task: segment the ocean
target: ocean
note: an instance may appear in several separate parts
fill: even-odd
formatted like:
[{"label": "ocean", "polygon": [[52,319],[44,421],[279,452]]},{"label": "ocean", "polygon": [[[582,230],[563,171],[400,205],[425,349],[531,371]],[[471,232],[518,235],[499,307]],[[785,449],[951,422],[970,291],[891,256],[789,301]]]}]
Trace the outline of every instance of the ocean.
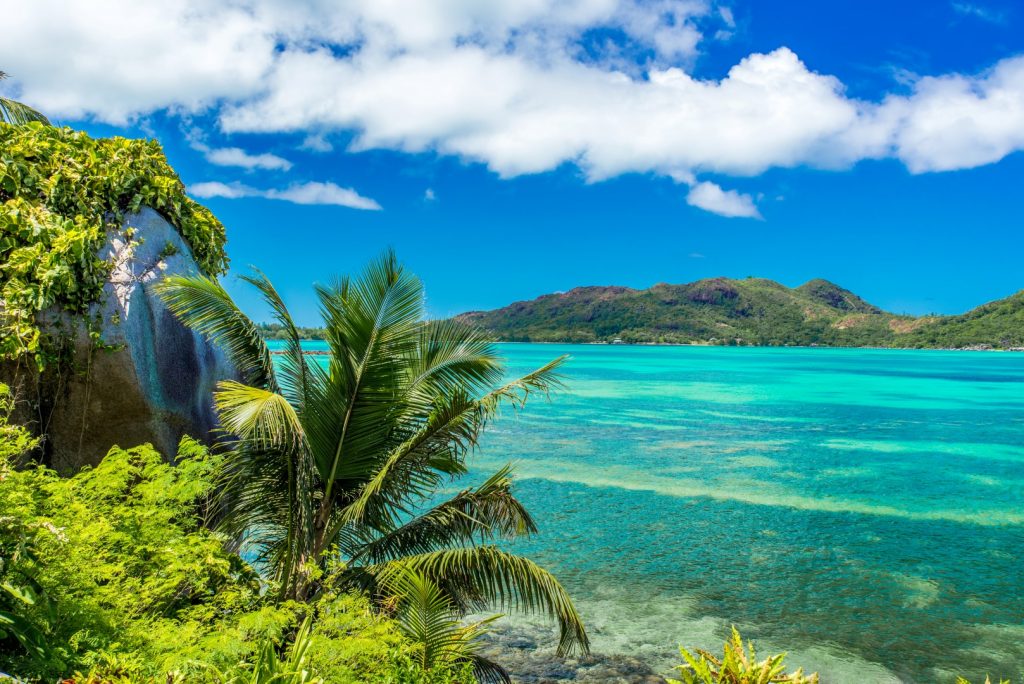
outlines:
[{"label": "ocean", "polygon": [[[512,373],[521,374],[561,354],[571,355],[564,371],[567,389],[494,422],[472,462],[472,480],[510,461],[516,465],[517,493],[538,520],[541,534],[512,546],[552,570],[573,594],[599,655],[640,660],[654,672],[668,675],[681,646],[719,651],[733,624],[765,654],[786,650],[788,665],[822,673],[823,684],[894,682],[953,682],[957,673],[981,683],[987,673],[1017,679],[1024,667],[1024,354],[944,351],[500,344]],[[549,626],[536,619],[510,618],[505,630],[545,648]]]}]

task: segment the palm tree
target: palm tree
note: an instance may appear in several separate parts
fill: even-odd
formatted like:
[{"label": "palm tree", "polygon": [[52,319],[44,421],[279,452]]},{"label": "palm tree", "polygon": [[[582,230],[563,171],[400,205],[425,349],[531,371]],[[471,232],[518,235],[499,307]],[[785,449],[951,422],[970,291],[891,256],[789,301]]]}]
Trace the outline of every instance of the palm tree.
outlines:
[{"label": "palm tree", "polygon": [[[0,97],[0,122],[18,125],[33,122],[39,122],[45,125],[50,125],[49,120],[43,114],[32,108],[22,103],[8,98]],[[0,71],[0,81],[10,77],[5,72]]]},{"label": "palm tree", "polygon": [[480,333],[452,321],[425,321],[423,286],[388,252],[356,279],[343,278],[328,287],[316,287],[329,351],[325,368],[302,353],[298,331],[276,290],[262,272],[243,279],[258,289],[288,338],[276,365],[256,325],[241,312],[218,282],[204,277],[167,277],[157,288],[165,303],[181,321],[223,348],[241,375],[241,381],[222,381],[213,399],[230,449],[221,480],[222,529],[253,550],[259,563],[280,587],[280,598],[305,600],[315,596],[330,561],[341,559],[340,584],[380,595],[397,572],[413,572],[436,587],[461,615],[490,605],[552,615],[560,624],[559,653],[588,649],[588,637],[571,600],[554,576],[529,560],[501,549],[496,542],[537,532],[533,519],[511,492],[511,467],[505,466],[482,483],[438,502],[448,483],[467,473],[466,460],[487,424],[503,404],[518,410],[533,393],[545,394],[561,384],[556,373],[564,356],[519,379],[502,383],[505,370],[492,344]]}]

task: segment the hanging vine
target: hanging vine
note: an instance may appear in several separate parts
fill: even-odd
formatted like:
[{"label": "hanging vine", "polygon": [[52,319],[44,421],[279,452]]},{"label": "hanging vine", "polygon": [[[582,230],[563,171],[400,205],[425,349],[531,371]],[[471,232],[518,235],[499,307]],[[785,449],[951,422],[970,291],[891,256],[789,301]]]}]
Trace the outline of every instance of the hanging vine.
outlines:
[{"label": "hanging vine", "polygon": [[[205,208],[191,199],[156,141],[90,137],[83,132],[31,123],[17,126],[0,123],[0,361],[32,356],[40,368],[46,366],[48,351],[39,320],[40,313],[53,307],[80,316],[99,298],[111,265],[98,255],[110,231],[122,229],[125,217],[147,206],[157,211],[175,226],[191,249],[200,268],[208,275],[219,275],[227,270],[224,226]],[[125,232],[130,236],[135,231],[128,225]]]}]

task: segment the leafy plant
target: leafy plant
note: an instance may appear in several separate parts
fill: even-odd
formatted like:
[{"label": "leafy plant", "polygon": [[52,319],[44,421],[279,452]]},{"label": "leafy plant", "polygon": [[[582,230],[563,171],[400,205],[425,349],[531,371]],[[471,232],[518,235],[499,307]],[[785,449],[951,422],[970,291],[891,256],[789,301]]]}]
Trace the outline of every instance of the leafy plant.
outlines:
[{"label": "leafy plant", "polygon": [[264,639],[257,650],[257,656],[252,664],[241,664],[227,672],[217,673],[217,678],[225,684],[322,684],[323,680],[309,671],[309,653],[312,642],[311,618],[307,617],[300,627],[292,643],[280,658],[277,653],[277,647],[272,639]]},{"label": "leafy plant", "polygon": [[231,440],[220,483],[224,531],[248,544],[281,589],[281,598],[307,599],[323,589],[322,577],[331,557],[340,556],[345,568],[335,580],[342,586],[374,591],[395,562],[433,581],[461,613],[495,602],[505,607],[542,611],[558,619],[561,629],[559,652],[588,647],[586,633],[569,596],[553,576],[532,562],[500,549],[494,542],[536,532],[533,520],[511,491],[510,467],[503,468],[478,487],[463,490],[446,501],[433,504],[444,483],[467,473],[466,459],[486,425],[503,404],[521,408],[528,396],[557,387],[560,358],[521,378],[503,384],[504,369],[493,346],[476,331],[452,322],[425,322],[422,285],[388,254],[356,278],[317,288],[330,354],[326,368],[310,363],[302,352],[298,332],[277,292],[262,274],[245,279],[258,289],[288,335],[285,352],[276,366],[257,326],[242,313],[218,283],[206,277],[168,277],[157,288],[166,303],[182,321],[224,348],[245,381],[221,383],[214,397],[220,420]]},{"label": "leafy plant", "polygon": [[0,360],[32,355],[43,366],[47,356],[37,316],[51,306],[81,316],[98,300],[111,265],[98,254],[109,233],[124,228],[124,239],[133,239],[131,226],[121,226],[125,217],[147,206],[159,212],[176,227],[190,247],[201,269],[208,274],[223,273],[227,265],[224,228],[212,214],[187,196],[183,184],[168,164],[158,142],[120,138],[94,139],[81,132],[31,122],[18,126],[0,123],[0,302]]},{"label": "leafy plant", "polygon": [[415,657],[423,670],[430,671],[464,663],[472,665],[476,678],[483,682],[511,682],[505,670],[479,653],[479,639],[488,632],[486,626],[501,616],[496,616],[471,624],[463,624],[459,611],[453,602],[436,583],[417,571],[395,564],[383,579],[382,584],[386,591],[395,596],[398,606],[396,617],[403,631],[419,648]]},{"label": "leafy plant", "polygon": [[[958,677],[955,684],[971,684],[970,681],[962,677]],[[1011,684],[1011,681],[1007,679],[1000,679],[998,684]],[[993,684],[989,676],[986,675],[985,684]]]},{"label": "leafy plant", "polygon": [[731,637],[724,645],[724,653],[721,659],[703,650],[698,650],[696,656],[681,646],[680,651],[685,663],[677,667],[682,676],[681,680],[667,680],[674,684],[768,684],[773,682],[792,684],[818,684],[818,674],[804,675],[802,669],[790,674],[785,673],[784,658],[786,654],[777,654],[758,662],[753,644],[749,642],[745,645],[738,631],[733,626]]}]

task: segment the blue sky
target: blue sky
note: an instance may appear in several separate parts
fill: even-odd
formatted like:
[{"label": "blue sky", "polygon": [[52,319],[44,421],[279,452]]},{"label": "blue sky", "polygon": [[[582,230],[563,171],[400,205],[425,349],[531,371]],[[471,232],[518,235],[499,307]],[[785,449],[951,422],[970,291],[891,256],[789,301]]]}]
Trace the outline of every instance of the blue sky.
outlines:
[{"label": "blue sky", "polygon": [[[101,135],[156,136],[187,185],[227,226],[232,265],[228,288],[258,317],[264,314],[235,276],[252,263],[271,276],[303,324],[317,322],[310,284],[354,271],[389,246],[426,282],[430,314],[443,316],[592,284],[648,285],[721,275],[770,277],[793,287],[815,276],[830,279],[892,311],[957,313],[1024,288],[1024,217],[1020,192],[1024,164],[1024,5],[994,0],[971,2],[715,2],[711,0],[600,0],[403,3],[368,2],[279,4],[276,0],[249,0],[222,7],[183,0],[144,10],[110,0],[83,12],[57,0],[42,0],[15,11],[11,31],[34,46],[0,43],[0,66],[16,77],[6,89],[68,124]],[[127,43],[111,51],[105,36],[120,29]],[[49,19],[56,12],[68,17],[57,35]]]}]

